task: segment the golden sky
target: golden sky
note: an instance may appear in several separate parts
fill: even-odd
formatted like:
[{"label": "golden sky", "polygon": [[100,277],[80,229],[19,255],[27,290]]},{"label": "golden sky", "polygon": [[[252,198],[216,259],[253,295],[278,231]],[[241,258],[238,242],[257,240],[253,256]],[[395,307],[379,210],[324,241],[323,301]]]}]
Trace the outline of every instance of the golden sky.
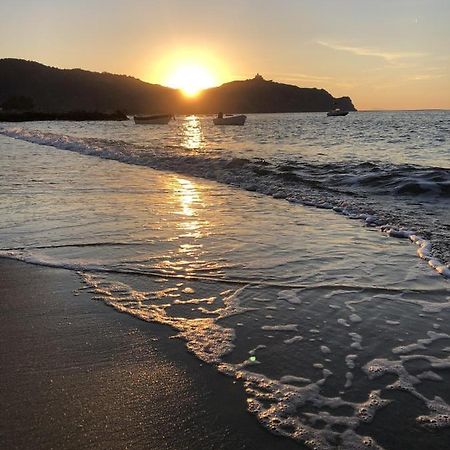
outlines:
[{"label": "golden sky", "polygon": [[265,78],[301,86],[326,88],[333,96],[349,95],[358,109],[401,109],[450,108],[450,0],[230,0],[226,2],[199,0],[77,0],[3,0],[0,4],[0,57],[24,58],[63,68],[79,68],[132,75],[149,82],[173,85],[181,73],[189,73],[189,77],[202,85],[218,84],[235,79],[251,78],[259,71]]}]

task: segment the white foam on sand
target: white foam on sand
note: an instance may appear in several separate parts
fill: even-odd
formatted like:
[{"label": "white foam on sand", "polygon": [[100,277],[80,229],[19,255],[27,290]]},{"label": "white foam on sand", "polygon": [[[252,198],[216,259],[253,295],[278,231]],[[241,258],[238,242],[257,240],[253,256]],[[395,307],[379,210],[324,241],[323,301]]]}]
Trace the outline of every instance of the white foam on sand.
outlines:
[{"label": "white foam on sand", "polygon": [[[273,433],[290,438],[302,443],[310,449],[329,450],[336,448],[339,441],[339,448],[344,448],[349,450],[364,449],[383,449],[372,438],[357,434],[356,430],[361,423],[368,423],[372,421],[377,411],[387,405],[391,401],[380,398],[380,391],[372,391],[366,401],[360,403],[346,401],[339,397],[326,397],[320,393],[321,387],[326,381],[331,372],[324,370],[323,377],[315,382],[308,382],[307,379],[287,375],[279,380],[269,378],[263,375],[243,370],[231,364],[219,364],[219,370],[242,381],[248,396],[247,402],[249,411],[257,416],[258,420]],[[353,413],[345,416],[334,414],[328,410],[336,410],[341,407],[349,407]],[[309,406],[317,408],[317,412],[304,412],[301,416],[297,415],[296,411]],[[299,382],[308,384],[304,386],[297,386],[293,384]],[[341,427],[343,431],[336,431],[337,427]]]},{"label": "white foam on sand", "polygon": [[312,381],[308,378],[301,377],[290,375],[286,375],[280,378],[280,382],[284,384],[291,384],[295,383],[304,384],[310,384],[311,382]]},{"label": "white foam on sand", "polygon": [[432,331],[427,331],[428,338],[419,339],[417,342],[404,346],[396,347],[392,349],[392,353],[397,354],[406,354],[414,351],[426,349],[427,346],[440,339],[450,339],[450,335],[443,333],[439,333]]},{"label": "white foam on sand", "polygon": [[362,319],[359,315],[355,314],[351,314],[349,317],[349,320],[354,323],[358,323],[362,321]]},{"label": "white foam on sand", "polygon": [[302,303],[302,299],[300,298],[295,290],[283,290],[278,292],[277,296],[279,300],[284,300],[292,304],[300,305]]},{"label": "white foam on sand", "polygon": [[[197,318],[172,317],[168,315],[167,310],[171,305],[170,303],[163,304],[159,301],[172,293],[173,289],[150,292],[138,291],[125,284],[109,280],[103,276],[80,272],[82,279],[95,295],[100,300],[120,311],[133,315],[143,320],[167,325],[178,331],[178,336],[187,342],[187,348],[201,360],[210,363],[219,363],[223,356],[231,352],[234,348],[235,333],[234,329],[221,326],[217,323],[218,319],[245,312],[249,309],[241,307],[239,297],[246,286],[240,288],[223,298],[223,307],[214,311],[215,317]],[[160,300],[152,303],[148,300]]]},{"label": "white foam on sand", "polygon": [[257,345],[254,349],[249,350],[249,352],[247,352],[251,355],[254,355],[258,350],[267,348],[267,346],[262,344]]},{"label": "white foam on sand", "polygon": [[298,325],[296,324],[287,324],[283,325],[265,325],[261,327],[262,330],[269,331],[298,331]]},{"label": "white foam on sand", "polygon": [[209,297],[207,298],[196,298],[192,299],[180,300],[178,299],[174,300],[174,304],[200,304],[204,303],[208,304],[212,304],[216,301],[216,297]]},{"label": "white foam on sand", "polygon": [[401,229],[397,229],[392,227],[387,226],[380,229],[391,237],[402,238],[406,238],[418,246],[417,253],[418,256],[428,262],[429,266],[445,277],[450,278],[450,268],[442,262],[437,258],[432,256],[432,246],[431,242],[415,234],[413,231]]},{"label": "white foam on sand", "polygon": [[345,385],[344,383],[344,388],[347,389],[351,387],[353,382],[353,379],[354,377],[352,372],[346,372],[345,376],[346,380]]},{"label": "white foam on sand", "polygon": [[362,344],[361,346],[362,341],[362,337],[360,334],[353,332],[349,332],[351,333],[348,333],[352,340],[353,341],[351,345],[349,346],[353,349],[360,350],[362,350]]},{"label": "white foam on sand", "polygon": [[410,374],[405,366],[406,362],[417,360],[424,360],[428,362],[432,369],[441,370],[450,368],[450,356],[442,358],[423,354],[411,354],[411,352],[419,350],[424,350],[434,342],[440,339],[448,339],[450,336],[429,331],[428,338],[420,339],[416,342],[406,346],[399,347],[393,350],[394,354],[400,355],[400,359],[396,360],[390,360],[383,358],[374,359],[366,364],[363,369],[370,379],[377,378],[389,373],[397,376],[397,380],[392,384],[387,386],[387,389],[395,389],[404,391],[409,393],[423,402],[428,410],[429,414],[417,416],[416,421],[419,425],[429,429],[434,429],[450,427],[450,405],[438,395],[431,399],[420,393],[416,387],[424,380],[439,381],[443,379],[438,374],[433,371],[427,370],[416,375]]},{"label": "white foam on sand", "polygon": [[299,335],[298,335],[291,338],[284,340],[284,343],[287,344],[291,344],[297,342],[299,342],[303,340],[303,336]]},{"label": "white foam on sand", "polygon": [[432,313],[440,313],[445,310],[450,309],[450,296],[447,296],[446,301],[440,302],[434,302],[426,300],[408,299],[402,299],[402,301],[409,303],[415,304],[421,307],[423,312]]},{"label": "white foam on sand", "polygon": [[350,327],[350,325],[346,320],[342,318],[338,318],[337,321],[337,323],[341,325],[346,327]]},{"label": "white foam on sand", "polygon": [[351,369],[355,368],[355,360],[357,359],[357,355],[353,354],[350,354],[345,357],[345,362],[348,368]]},{"label": "white foam on sand", "polygon": [[329,307],[329,308],[337,310],[342,308],[341,307],[337,305],[332,304],[328,305]]}]

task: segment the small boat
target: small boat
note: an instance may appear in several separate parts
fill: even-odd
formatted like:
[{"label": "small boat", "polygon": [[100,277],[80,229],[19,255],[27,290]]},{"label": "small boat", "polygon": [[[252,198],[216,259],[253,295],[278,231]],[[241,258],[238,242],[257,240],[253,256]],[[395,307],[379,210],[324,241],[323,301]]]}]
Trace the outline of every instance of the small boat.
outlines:
[{"label": "small boat", "polygon": [[172,119],[173,115],[169,114],[162,114],[158,115],[137,116],[133,116],[135,124],[168,124],[171,119]]},{"label": "small boat", "polygon": [[340,108],[335,108],[327,113],[327,116],[346,116],[348,113],[348,111],[341,110]]},{"label": "small boat", "polygon": [[215,125],[244,125],[245,122],[247,117],[244,115],[235,115],[223,116],[221,117],[220,115],[212,120]]}]

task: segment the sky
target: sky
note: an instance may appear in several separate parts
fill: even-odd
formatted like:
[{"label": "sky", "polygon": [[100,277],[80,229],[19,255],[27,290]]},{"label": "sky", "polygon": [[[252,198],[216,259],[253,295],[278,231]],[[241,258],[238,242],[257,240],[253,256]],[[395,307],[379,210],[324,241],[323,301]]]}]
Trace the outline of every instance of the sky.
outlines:
[{"label": "sky", "polygon": [[266,78],[299,86],[324,88],[336,97],[349,95],[358,109],[407,109],[450,108],[450,0],[149,0],[0,0],[0,57],[22,58],[61,68],[77,68],[131,75],[152,83],[167,84],[180,65],[190,60],[206,67],[214,76],[214,83],[220,84],[231,80],[252,78],[257,72]]}]

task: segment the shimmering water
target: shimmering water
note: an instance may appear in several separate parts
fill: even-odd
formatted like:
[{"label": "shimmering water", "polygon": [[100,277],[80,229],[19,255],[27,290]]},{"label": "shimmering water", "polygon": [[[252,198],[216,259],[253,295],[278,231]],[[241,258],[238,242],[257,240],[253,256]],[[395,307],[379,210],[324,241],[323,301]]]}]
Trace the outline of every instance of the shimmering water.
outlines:
[{"label": "shimmering water", "polygon": [[446,263],[450,263],[450,111],[431,112],[389,112],[355,113],[345,117],[327,117],[322,113],[300,114],[251,115],[244,127],[215,127],[210,117],[181,117],[167,126],[135,126],[133,122],[99,123],[90,122],[80,123],[46,122],[4,126],[0,128],[0,133],[37,143],[42,143],[60,148],[146,166],[199,176],[238,186],[245,189],[318,206],[340,208],[351,215],[370,214],[375,224],[403,227],[431,240],[435,254]]},{"label": "shimmering water", "polygon": [[[167,324],[199,359],[215,366],[219,374],[235,377],[246,391],[249,409],[266,428],[310,448],[375,448],[398,449],[447,448],[450,437],[449,405],[450,333],[447,316],[450,305],[449,281],[428,265],[429,260],[445,274],[446,267],[427,253],[426,242],[416,238],[425,259],[416,257],[417,246],[406,239],[395,239],[380,231],[379,224],[417,226],[416,233],[427,232],[444,257],[448,207],[448,141],[449,113],[363,113],[336,120],[316,114],[250,116],[244,128],[213,128],[209,118],[183,117],[167,127],[139,127],[129,123],[33,123],[2,127],[0,139],[1,256],[79,271],[84,286],[90,289],[94,298],[142,319]],[[403,183],[402,175],[424,189],[394,190],[388,183]],[[429,189],[423,178],[431,175],[434,185]],[[360,180],[385,173],[374,182]]]},{"label": "shimmering water", "polygon": [[21,128],[81,138],[105,138],[118,144],[127,142],[143,149],[170,149],[177,154],[190,154],[207,155],[214,158],[229,156],[248,158],[262,158],[268,161],[284,162],[290,158],[312,163],[349,162],[375,162],[397,164],[412,164],[428,167],[450,168],[450,111],[418,112],[363,112],[350,114],[344,118],[328,117],[322,113],[272,114],[249,115],[245,127],[218,127],[213,125],[211,117],[203,116],[179,117],[167,126],[136,126],[132,120],[123,122],[82,122],[78,123],[50,122],[20,123],[18,127],[5,124],[3,128]]}]

